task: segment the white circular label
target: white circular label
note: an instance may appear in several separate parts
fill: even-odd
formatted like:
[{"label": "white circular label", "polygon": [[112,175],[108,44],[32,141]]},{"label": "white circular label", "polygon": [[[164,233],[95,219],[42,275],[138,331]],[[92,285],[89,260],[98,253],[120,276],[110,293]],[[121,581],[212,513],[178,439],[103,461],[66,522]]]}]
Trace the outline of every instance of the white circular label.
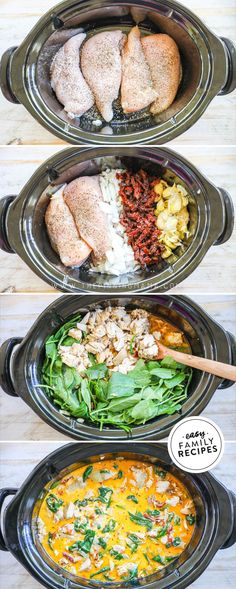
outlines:
[{"label": "white circular label", "polygon": [[224,440],[223,435],[220,429],[214,422],[207,418],[203,417],[190,417],[184,419],[173,427],[169,435],[168,442],[168,451],[174,463],[183,470],[194,473],[198,473],[207,471],[213,468],[221,459],[224,449]]}]

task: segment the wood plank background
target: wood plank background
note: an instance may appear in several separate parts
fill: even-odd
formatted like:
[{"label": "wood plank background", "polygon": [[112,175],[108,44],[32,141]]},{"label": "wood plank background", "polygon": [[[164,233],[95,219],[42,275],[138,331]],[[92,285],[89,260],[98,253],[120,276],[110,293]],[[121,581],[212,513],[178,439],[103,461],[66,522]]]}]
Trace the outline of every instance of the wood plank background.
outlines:
[{"label": "wood plank background", "polygon": [[[170,291],[174,293],[232,293],[236,291],[236,257],[232,254],[236,249],[236,230],[228,243],[216,247],[212,246],[197,269],[186,279]],[[29,147],[23,146],[0,147],[0,160],[1,196],[9,194],[17,195],[39,165],[63,147],[59,146]],[[175,146],[175,150],[191,161],[217,186],[224,187],[231,195],[236,211],[236,190],[234,174],[236,162],[236,146],[223,146],[215,148],[204,146],[180,146]],[[53,288],[37,277],[17,255],[8,254],[0,251],[0,292],[56,292]]]},{"label": "wood plank background", "polygon": [[[235,107],[236,97],[235,93],[224,96],[215,97],[199,121],[190,129],[179,138],[175,139],[173,143],[186,145],[187,144],[230,144],[235,143],[236,133],[236,111]],[[0,55],[9,47],[19,45],[44,13],[57,4],[56,0],[20,0],[0,0]],[[1,121],[0,136],[0,144],[62,144],[63,141],[55,137],[36,122],[23,106],[10,103],[0,96],[0,117]],[[215,34],[233,39],[235,38],[235,0],[207,0],[183,0],[182,3],[200,17]]]},{"label": "wood plank background", "polygon": [[[1,425],[0,440],[6,441],[17,440],[66,440],[65,436],[54,430],[40,419],[21,399],[2,394],[0,404]],[[0,331],[1,335],[1,342],[8,338],[15,336],[23,337],[27,332],[38,316],[56,297],[52,295],[45,295],[41,296],[33,295],[5,295],[0,295],[1,315]],[[236,429],[236,385],[224,390],[217,390],[203,414],[214,420],[221,428],[226,440],[234,440]],[[209,314],[227,330],[236,333],[236,296],[196,295],[190,297],[201,305]]]},{"label": "wood plank background", "polygon": [[[10,486],[18,488],[35,466],[47,455],[55,450],[62,444],[59,443],[43,442],[40,444],[34,443],[2,444],[2,461],[0,469],[0,481],[1,487]],[[191,589],[214,589],[218,587],[221,589],[235,589],[236,583],[236,570],[235,547],[224,550],[219,550],[205,572],[191,585]],[[30,576],[28,572],[18,563],[10,553],[4,552],[0,552],[0,559],[1,568],[0,577],[0,586],[5,589],[40,589],[43,587]],[[221,461],[212,472],[224,484],[230,489],[236,491],[236,443],[226,443],[223,457]]]}]

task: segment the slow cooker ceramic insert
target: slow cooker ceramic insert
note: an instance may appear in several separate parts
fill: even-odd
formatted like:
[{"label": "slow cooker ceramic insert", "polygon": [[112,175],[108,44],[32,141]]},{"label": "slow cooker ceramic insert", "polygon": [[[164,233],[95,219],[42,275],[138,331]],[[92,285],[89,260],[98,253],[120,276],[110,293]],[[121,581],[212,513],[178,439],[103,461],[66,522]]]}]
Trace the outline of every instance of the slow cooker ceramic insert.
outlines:
[{"label": "slow cooker ceramic insert", "polygon": [[[10,253],[17,253],[38,276],[59,290],[69,292],[111,293],[146,292],[151,291],[164,292],[182,282],[200,263],[210,246],[223,244],[231,237],[234,223],[234,211],[230,196],[224,188],[218,188],[189,162],[175,152],[165,148],[127,147],[78,148],[74,147],[61,151],[47,160],[33,175],[17,197],[8,196],[0,200],[0,247]],[[190,196],[189,209],[190,219],[188,236],[167,260],[162,260],[150,269],[142,269],[117,276],[91,272],[89,260],[79,267],[69,268],[64,266],[51,246],[47,233],[44,218],[50,196],[63,184],[79,176],[92,175],[100,172],[102,163],[112,156],[121,160],[128,169],[137,171],[141,167],[151,173],[166,177],[170,184],[176,183],[184,186]]]},{"label": "slow cooker ceramic insert", "polygon": [[83,579],[72,575],[54,563],[41,548],[38,541],[36,519],[43,498],[47,492],[48,487],[59,478],[66,475],[75,468],[105,459],[114,459],[121,456],[125,458],[150,462],[168,470],[186,486],[194,502],[196,513],[196,528],[191,540],[181,555],[165,568],[152,575],[124,583],[106,583],[111,587],[145,587],[151,589],[183,589],[195,581],[207,567],[218,550],[232,546],[236,540],[236,496],[227,489],[210,473],[192,475],[176,468],[171,461],[165,444],[129,444],[129,449],[122,443],[108,444],[103,444],[102,448],[97,445],[73,443],[65,445],[46,457],[33,471],[19,489],[5,488],[0,491],[0,508],[2,509],[4,499],[8,496],[14,495],[1,517],[0,549],[9,550],[12,554],[38,582],[49,589],[81,589],[85,587],[104,587],[104,582]]},{"label": "slow cooker ceramic insert", "polygon": [[[57,299],[42,313],[24,338],[12,338],[3,343],[0,349],[0,384],[6,393],[13,396],[20,396],[44,421],[55,429],[74,439],[95,440],[104,441],[127,440],[128,434],[122,430],[114,427],[104,427],[102,431],[93,424],[83,423],[61,413],[45,394],[45,389],[41,388],[42,381],[41,370],[44,358],[44,348],[45,340],[70,318],[97,308],[104,308],[109,304],[115,306],[124,306],[128,309],[140,308],[169,321],[183,332],[191,347],[193,354],[215,360],[235,365],[236,355],[236,345],[235,338],[214,321],[195,303],[186,297],[165,295],[154,296],[123,296],[118,298],[114,296],[68,295]],[[187,399],[182,406],[182,410],[170,416],[165,415],[152,420],[143,425],[135,426],[132,430],[132,440],[155,440],[162,439],[169,434],[172,427],[180,420],[185,417],[201,413],[218,387],[226,388],[233,383],[203,372],[195,370],[191,381]]]}]

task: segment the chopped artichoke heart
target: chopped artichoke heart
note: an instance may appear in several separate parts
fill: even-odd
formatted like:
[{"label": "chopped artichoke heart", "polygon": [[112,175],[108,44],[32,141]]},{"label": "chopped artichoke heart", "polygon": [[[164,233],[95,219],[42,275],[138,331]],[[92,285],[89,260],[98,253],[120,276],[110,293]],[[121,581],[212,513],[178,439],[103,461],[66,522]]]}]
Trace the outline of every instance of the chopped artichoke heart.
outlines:
[{"label": "chopped artichoke heart", "polygon": [[155,215],[158,216],[160,212],[162,212],[165,208],[165,204],[163,199],[161,197],[160,200],[159,199],[156,206]]},{"label": "chopped artichoke heart", "polygon": [[154,188],[154,192],[161,197],[163,193],[163,187],[161,182],[160,182],[156,184],[155,184]]},{"label": "chopped artichoke heart", "polygon": [[165,181],[161,180],[161,181],[154,185],[154,192],[161,197],[163,194],[163,190],[167,187],[167,183]]},{"label": "chopped artichoke heart", "polygon": [[162,258],[165,259],[169,257],[172,253],[172,250],[169,248],[165,247],[164,251],[162,253]]},{"label": "chopped artichoke heart", "polygon": [[[188,195],[187,191],[186,190],[182,185],[178,184],[176,187],[178,191],[183,197],[187,197]],[[188,198],[187,201],[188,203]]]},{"label": "chopped artichoke heart", "polygon": [[189,220],[189,214],[186,206],[182,208],[176,216],[177,218],[178,223],[177,226],[178,230],[183,231],[187,231],[187,227]]},{"label": "chopped artichoke heart", "polygon": [[181,196],[182,200],[182,207],[186,207],[187,206],[189,201],[188,202],[188,197],[184,196]]},{"label": "chopped artichoke heart", "polygon": [[179,240],[178,235],[171,234],[169,233],[168,235],[167,233],[163,239],[163,243],[168,247],[171,249],[174,249],[180,245],[181,245],[181,241]]},{"label": "chopped artichoke heart", "polygon": [[[160,197],[157,202],[155,212],[157,219],[156,223],[157,227],[161,232],[160,241],[165,247],[162,253],[162,258],[168,258],[172,253],[172,251],[182,244],[183,239],[189,235],[188,227],[189,219],[189,213],[187,207],[189,200],[187,192],[183,186],[174,184],[173,186],[168,186],[165,182],[161,181],[159,184],[155,185],[154,190]],[[160,187],[161,183],[163,183],[162,189]]]},{"label": "chopped artichoke heart", "polygon": [[177,227],[177,218],[169,213],[166,209],[160,213],[157,219],[157,225],[158,229],[168,231],[175,230]]},{"label": "chopped artichoke heart", "polygon": [[172,214],[179,213],[182,207],[182,199],[180,195],[178,194],[174,195],[172,195],[168,200],[168,211]]},{"label": "chopped artichoke heart", "polygon": [[178,194],[178,190],[176,189],[175,185],[171,186],[168,186],[163,192],[163,197],[164,199],[168,199],[172,196],[176,196]]}]

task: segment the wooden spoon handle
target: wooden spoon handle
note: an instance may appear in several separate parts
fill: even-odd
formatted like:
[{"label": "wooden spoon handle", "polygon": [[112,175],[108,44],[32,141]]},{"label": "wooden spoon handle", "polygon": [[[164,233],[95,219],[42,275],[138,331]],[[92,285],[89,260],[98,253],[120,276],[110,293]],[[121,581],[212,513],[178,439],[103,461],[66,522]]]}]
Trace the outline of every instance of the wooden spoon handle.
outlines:
[{"label": "wooden spoon handle", "polygon": [[200,357],[195,356],[167,348],[161,345],[161,352],[162,356],[169,356],[173,357],[176,361],[192,367],[199,370],[208,372],[224,379],[227,379],[232,381],[236,381],[236,367],[231,365],[220,362],[215,361]]}]

